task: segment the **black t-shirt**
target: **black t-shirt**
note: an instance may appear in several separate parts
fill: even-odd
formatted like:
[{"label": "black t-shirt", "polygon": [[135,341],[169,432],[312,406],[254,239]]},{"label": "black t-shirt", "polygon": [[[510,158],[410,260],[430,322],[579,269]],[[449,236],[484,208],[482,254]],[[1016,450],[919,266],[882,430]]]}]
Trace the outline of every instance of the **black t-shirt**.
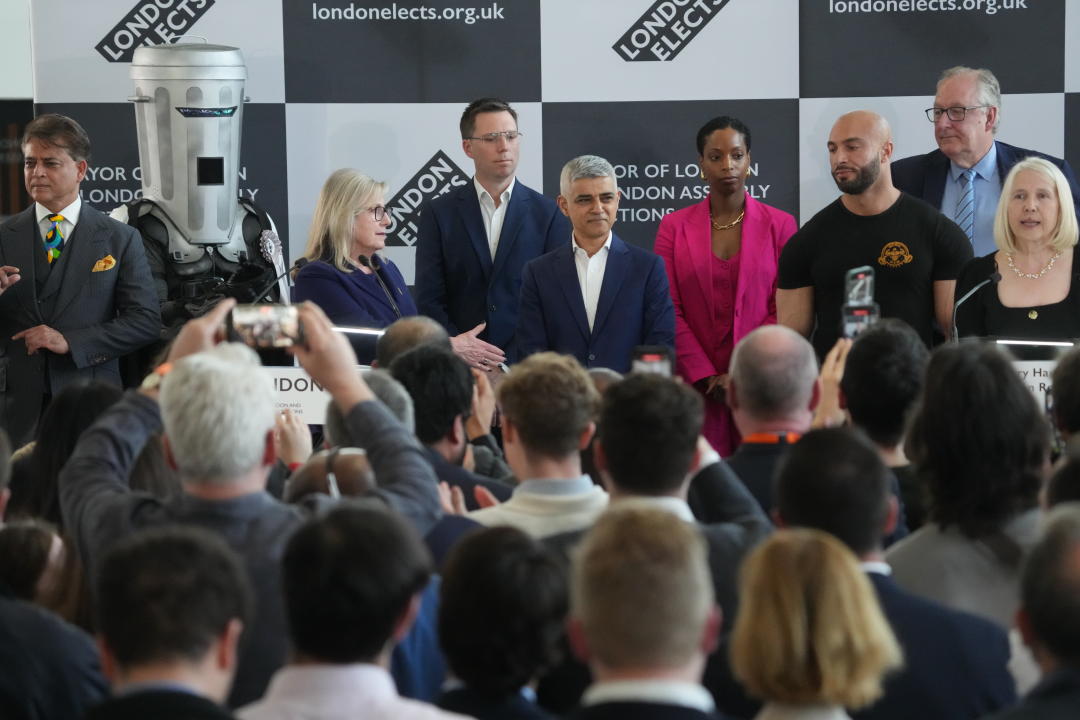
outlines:
[{"label": "black t-shirt", "polygon": [[852,268],[868,265],[875,269],[875,300],[880,306],[882,316],[902,319],[913,327],[927,345],[931,345],[934,319],[933,298],[933,281],[956,279],[961,268],[973,255],[972,246],[961,229],[932,206],[902,192],[899,199],[884,212],[871,216],[856,215],[845,208],[840,198],[816,214],[789,240],[779,259],[778,288],[794,289],[812,286],[816,326],[812,341],[818,356],[823,358],[840,336],[841,308],[845,300],[845,274]]}]

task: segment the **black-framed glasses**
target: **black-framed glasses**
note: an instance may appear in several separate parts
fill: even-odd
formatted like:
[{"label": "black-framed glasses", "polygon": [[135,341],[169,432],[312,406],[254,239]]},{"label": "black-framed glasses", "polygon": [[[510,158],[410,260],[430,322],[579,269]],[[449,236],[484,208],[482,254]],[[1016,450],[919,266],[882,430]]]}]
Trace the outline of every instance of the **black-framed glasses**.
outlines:
[{"label": "black-framed glasses", "polygon": [[462,139],[480,141],[491,144],[497,143],[500,137],[505,137],[507,141],[512,142],[517,140],[524,134],[516,130],[512,131],[491,132],[477,137],[466,137]]},{"label": "black-framed glasses", "polygon": [[372,207],[365,209],[372,213],[374,220],[377,222],[381,221],[386,215],[387,213],[386,207],[382,205]]},{"label": "black-framed glasses", "polygon": [[960,122],[966,119],[967,110],[992,107],[989,105],[978,105],[974,106],[954,106],[946,108],[934,107],[925,110],[925,114],[930,122],[937,122],[943,114],[947,114],[948,119],[954,122]]}]

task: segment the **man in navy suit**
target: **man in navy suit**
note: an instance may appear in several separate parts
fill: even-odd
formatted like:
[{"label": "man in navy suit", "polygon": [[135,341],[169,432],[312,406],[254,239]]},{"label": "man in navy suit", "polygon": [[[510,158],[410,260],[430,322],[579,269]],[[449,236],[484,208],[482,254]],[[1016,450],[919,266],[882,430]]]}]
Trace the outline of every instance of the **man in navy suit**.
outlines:
[{"label": "man in navy suit", "polygon": [[887,720],[956,720],[975,719],[1013,704],[1016,688],[1007,668],[1010,652],[1005,631],[979,617],[950,609],[901,590],[890,578],[890,570],[882,555],[882,536],[891,532],[897,517],[897,506],[887,487],[888,472],[875,447],[858,433],[844,428],[809,432],[790,449],[776,476],[777,512],[779,525],[809,527],[831,533],[855,551],[875,588],[884,613],[904,651],[904,669],[886,678],[884,696],[870,707],[853,716],[858,719]]},{"label": "man in navy suit", "polygon": [[652,253],[626,244],[610,230],[617,216],[620,195],[612,165],[602,158],[586,154],[570,161],[562,168],[558,206],[573,224],[572,238],[564,238],[558,248],[526,265],[522,285],[517,339],[522,356],[546,350],[573,355],[586,367],[607,367],[624,373],[630,369],[633,349],[642,345],[674,347],[674,312],[662,259]]},{"label": "man in navy suit", "polygon": [[419,223],[416,263],[416,288],[418,311],[437,320],[448,330],[455,351],[474,367],[488,370],[515,353],[515,336],[522,269],[527,262],[562,244],[571,229],[552,201],[515,180],[521,142],[516,111],[506,102],[492,97],[472,101],[463,114],[460,123],[463,152],[475,162],[474,181],[429,201],[422,209]]},{"label": "man in navy suit", "polygon": [[1064,160],[993,140],[998,127],[1001,103],[999,82],[990,70],[957,66],[944,71],[938,83],[933,107],[925,111],[933,124],[939,150],[898,160],[891,165],[894,186],[927,202],[958,223],[972,241],[976,258],[996,251],[993,235],[994,218],[1003,182],[1013,165],[1028,156],[1043,157],[1061,168],[1071,187],[1074,202],[1080,215],[1080,187],[1070,166]]},{"label": "man in navy suit", "polygon": [[17,446],[30,440],[41,410],[56,393],[74,382],[92,380],[121,385],[118,358],[158,338],[160,326],[159,305],[140,236],[134,229],[111,219],[80,200],[79,186],[86,174],[91,144],[83,128],[70,118],[54,114],[39,116],[27,126],[22,138],[26,191],[36,203],[0,226],[0,422]]}]

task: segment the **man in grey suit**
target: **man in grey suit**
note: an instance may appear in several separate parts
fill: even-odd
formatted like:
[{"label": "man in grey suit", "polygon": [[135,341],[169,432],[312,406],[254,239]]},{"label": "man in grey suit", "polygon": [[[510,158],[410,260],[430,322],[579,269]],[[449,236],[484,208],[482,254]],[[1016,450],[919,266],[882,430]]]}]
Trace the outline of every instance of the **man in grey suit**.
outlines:
[{"label": "man in grey suit", "polygon": [[41,115],[28,125],[22,138],[25,186],[35,204],[0,226],[0,422],[18,446],[30,439],[42,410],[56,393],[78,380],[97,380],[120,385],[118,358],[139,348],[158,337],[160,322],[158,303],[141,239],[135,230],[111,219],[80,200],[79,187],[87,172],[90,144],[84,129],[73,120],[58,114]]}]

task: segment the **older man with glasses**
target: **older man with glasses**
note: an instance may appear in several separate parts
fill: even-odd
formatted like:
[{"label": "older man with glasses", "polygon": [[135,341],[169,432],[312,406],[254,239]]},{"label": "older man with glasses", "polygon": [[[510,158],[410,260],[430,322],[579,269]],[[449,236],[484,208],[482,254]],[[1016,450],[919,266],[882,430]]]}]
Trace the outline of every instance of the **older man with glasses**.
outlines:
[{"label": "older man with glasses", "polygon": [[1070,184],[1074,201],[1080,213],[1080,186],[1068,162],[1038,152],[1013,146],[994,139],[1000,119],[1001,93],[998,81],[990,70],[957,66],[944,71],[938,82],[933,107],[926,110],[927,118],[933,123],[938,149],[926,154],[900,159],[892,164],[893,183],[898,189],[925,200],[958,224],[972,242],[975,256],[983,256],[996,250],[993,235],[993,223],[1003,180],[1013,165],[1028,156],[1043,157],[1061,168]]}]

